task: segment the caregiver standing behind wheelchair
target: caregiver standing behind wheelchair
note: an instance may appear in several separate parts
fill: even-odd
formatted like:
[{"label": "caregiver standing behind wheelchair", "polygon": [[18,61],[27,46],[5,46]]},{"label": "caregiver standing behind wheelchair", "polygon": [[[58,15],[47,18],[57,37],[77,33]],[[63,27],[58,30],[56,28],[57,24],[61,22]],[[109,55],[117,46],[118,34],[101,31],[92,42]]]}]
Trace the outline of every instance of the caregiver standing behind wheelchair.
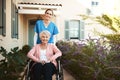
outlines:
[{"label": "caregiver standing behind wheelchair", "polygon": [[34,38],[34,45],[41,43],[41,40],[39,38],[39,33],[44,30],[48,30],[51,34],[50,38],[48,42],[49,43],[55,43],[54,39],[55,41],[55,35],[59,33],[57,26],[51,21],[52,18],[54,14],[52,9],[47,9],[45,12],[43,19],[44,20],[38,20],[35,25],[34,30],[35,31]]},{"label": "caregiver standing behind wheelchair", "polygon": [[48,43],[49,39],[51,35],[49,31],[45,30],[43,31],[39,34],[39,35],[41,42],[40,44],[36,44],[28,53],[27,56],[35,62],[34,66],[32,68],[33,80],[40,80],[41,75],[45,76],[44,77],[44,80],[52,80],[52,77],[56,70],[57,65],[56,60],[56,59],[62,55],[61,51],[58,49],[56,45]]}]

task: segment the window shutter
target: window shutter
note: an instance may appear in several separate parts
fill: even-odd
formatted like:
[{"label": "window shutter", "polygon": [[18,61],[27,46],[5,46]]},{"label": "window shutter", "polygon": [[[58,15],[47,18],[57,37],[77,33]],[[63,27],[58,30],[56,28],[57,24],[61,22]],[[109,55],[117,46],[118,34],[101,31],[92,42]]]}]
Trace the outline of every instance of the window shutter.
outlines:
[{"label": "window shutter", "polygon": [[69,21],[65,21],[65,39],[69,40]]},{"label": "window shutter", "polygon": [[3,30],[2,35],[5,36],[6,36],[6,0],[2,0],[4,1],[3,5],[4,3],[3,15]]},{"label": "window shutter", "polygon": [[6,34],[6,0],[0,0],[0,35],[1,35],[5,36]]},{"label": "window shutter", "polygon": [[4,0],[0,0],[0,34],[2,34],[3,24],[2,25],[3,21],[3,15],[2,17],[3,13],[3,3],[2,5],[3,1]]},{"label": "window shutter", "polygon": [[80,21],[80,39],[84,39],[84,22],[82,21]]},{"label": "window shutter", "polygon": [[12,20],[11,28],[11,32],[12,36],[11,34],[12,38],[17,38],[18,40],[18,16],[17,9],[13,1],[15,0],[12,0],[11,7],[11,22]]}]

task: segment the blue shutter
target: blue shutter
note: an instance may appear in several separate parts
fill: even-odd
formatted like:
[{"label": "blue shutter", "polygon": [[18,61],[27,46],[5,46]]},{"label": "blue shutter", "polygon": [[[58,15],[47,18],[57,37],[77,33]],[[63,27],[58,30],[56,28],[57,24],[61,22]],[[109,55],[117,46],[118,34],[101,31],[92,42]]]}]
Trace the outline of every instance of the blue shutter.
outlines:
[{"label": "blue shutter", "polygon": [[6,35],[6,0],[0,0],[0,34],[4,36]]},{"label": "blue shutter", "polygon": [[84,27],[85,25],[83,21],[80,21],[80,39],[84,39]]},{"label": "blue shutter", "polygon": [[69,40],[69,21],[65,21],[65,39]]},{"label": "blue shutter", "polygon": [[3,6],[4,4],[3,15],[3,30],[2,35],[5,36],[6,36],[6,0],[2,0],[4,1]]},{"label": "blue shutter", "polygon": [[4,0],[0,0],[0,34],[2,34],[3,24],[2,25],[3,21],[3,3],[2,5],[3,1]]},{"label": "blue shutter", "polygon": [[11,34],[12,38],[17,38],[18,40],[18,16],[17,9],[13,1],[15,0],[12,0],[11,5],[11,23],[12,21],[11,28],[11,32],[12,36]]}]

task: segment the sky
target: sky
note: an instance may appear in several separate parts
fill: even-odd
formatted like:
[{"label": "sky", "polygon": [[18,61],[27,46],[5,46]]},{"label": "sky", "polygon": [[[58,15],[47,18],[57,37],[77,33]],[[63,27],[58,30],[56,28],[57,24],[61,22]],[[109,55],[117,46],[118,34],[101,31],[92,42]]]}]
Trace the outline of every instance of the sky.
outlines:
[{"label": "sky", "polygon": [[83,4],[83,6],[88,7],[90,7],[90,0],[78,0],[79,2]]},{"label": "sky", "polygon": [[[119,4],[118,4],[120,1],[118,0],[111,1],[109,0],[94,0],[92,1],[100,1],[99,4],[98,8],[95,10],[95,13],[98,14],[104,12],[102,13],[114,14],[112,15],[116,14],[114,15],[119,15],[120,11]],[[92,0],[79,0],[77,1],[79,2],[84,6],[90,9],[91,7],[91,2]],[[92,10],[93,10],[93,9],[92,8]]]}]

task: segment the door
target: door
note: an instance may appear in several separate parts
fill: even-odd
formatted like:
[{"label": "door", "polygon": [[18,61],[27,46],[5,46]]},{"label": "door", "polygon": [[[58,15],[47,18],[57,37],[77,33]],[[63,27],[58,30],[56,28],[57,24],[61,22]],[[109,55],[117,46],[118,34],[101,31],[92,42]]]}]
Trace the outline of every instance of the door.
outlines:
[{"label": "door", "polygon": [[34,39],[34,28],[36,20],[30,20],[29,23],[29,27],[28,31],[29,29],[28,34],[28,43],[30,47],[33,47]]}]

